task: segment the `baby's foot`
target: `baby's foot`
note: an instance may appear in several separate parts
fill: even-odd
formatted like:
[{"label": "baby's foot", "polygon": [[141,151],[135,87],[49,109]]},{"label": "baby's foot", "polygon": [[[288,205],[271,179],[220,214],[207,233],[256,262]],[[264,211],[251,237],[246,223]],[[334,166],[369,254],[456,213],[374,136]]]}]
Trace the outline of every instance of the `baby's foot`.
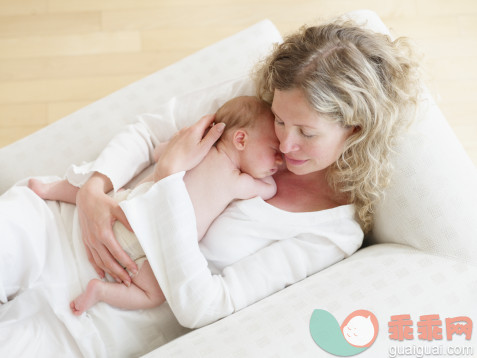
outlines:
[{"label": "baby's foot", "polygon": [[84,292],[69,304],[73,314],[78,316],[100,301],[100,296],[101,286],[105,283],[100,280],[96,279],[92,279],[88,284],[85,292]]},{"label": "baby's foot", "polygon": [[32,190],[41,198],[45,200],[51,200],[50,191],[51,185],[52,187],[51,183],[44,183],[37,179],[31,178],[33,179],[29,179],[28,186],[31,190]]}]

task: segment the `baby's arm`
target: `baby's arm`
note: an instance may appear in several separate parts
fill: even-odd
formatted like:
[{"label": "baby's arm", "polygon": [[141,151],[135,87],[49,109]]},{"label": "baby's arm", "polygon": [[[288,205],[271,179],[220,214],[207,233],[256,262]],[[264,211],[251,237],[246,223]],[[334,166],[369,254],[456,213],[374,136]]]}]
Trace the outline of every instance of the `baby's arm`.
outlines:
[{"label": "baby's arm", "polygon": [[249,199],[254,197],[259,196],[264,200],[270,199],[276,194],[277,188],[275,181],[272,176],[267,177],[260,179],[254,178],[248,174],[242,173],[239,177],[239,185],[236,187],[240,188],[239,193],[237,199]]},{"label": "baby's arm", "polygon": [[71,184],[66,180],[62,180],[49,183],[44,183],[37,179],[31,178],[28,183],[28,187],[44,200],[52,200],[65,202],[73,204],[76,204],[76,196],[79,188]]},{"label": "baby's arm", "polygon": [[272,176],[271,176],[260,179],[255,179],[256,183],[257,191],[257,196],[260,196],[263,200],[267,200],[270,199],[275,196],[275,195],[277,191],[277,186],[275,181]]}]

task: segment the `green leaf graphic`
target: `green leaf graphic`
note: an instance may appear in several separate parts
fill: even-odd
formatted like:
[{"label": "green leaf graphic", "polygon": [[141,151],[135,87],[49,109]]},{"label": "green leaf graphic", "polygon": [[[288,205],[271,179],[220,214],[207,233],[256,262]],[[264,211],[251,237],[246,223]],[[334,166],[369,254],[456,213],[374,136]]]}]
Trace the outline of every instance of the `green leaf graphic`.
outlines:
[{"label": "green leaf graphic", "polygon": [[350,345],[346,340],[343,335],[339,324],[333,315],[324,310],[316,309],[313,313],[310,320],[310,332],[313,339],[318,346],[327,352],[339,356],[346,357],[355,355],[367,349],[367,347],[363,347],[361,348]]}]

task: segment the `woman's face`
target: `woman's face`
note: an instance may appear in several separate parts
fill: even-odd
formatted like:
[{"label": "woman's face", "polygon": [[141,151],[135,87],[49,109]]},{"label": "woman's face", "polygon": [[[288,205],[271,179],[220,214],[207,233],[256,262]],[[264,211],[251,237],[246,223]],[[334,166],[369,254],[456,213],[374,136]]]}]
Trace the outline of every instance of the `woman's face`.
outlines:
[{"label": "woman's face", "polygon": [[346,139],[352,134],[354,128],[345,128],[321,115],[310,106],[301,91],[297,89],[283,91],[275,90],[272,106],[272,110],[275,116],[275,131],[280,143],[280,150],[283,154],[288,170],[298,175],[303,175],[323,170],[327,168],[336,161],[343,152]]}]

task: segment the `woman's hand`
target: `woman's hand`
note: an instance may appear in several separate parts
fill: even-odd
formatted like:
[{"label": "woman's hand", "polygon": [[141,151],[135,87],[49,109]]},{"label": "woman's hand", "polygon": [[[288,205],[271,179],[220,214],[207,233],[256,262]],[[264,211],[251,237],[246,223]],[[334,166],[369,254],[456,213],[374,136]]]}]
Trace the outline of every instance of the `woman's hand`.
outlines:
[{"label": "woman's hand", "polygon": [[155,167],[154,174],[154,181],[158,181],[177,172],[190,170],[200,163],[207,154],[212,146],[222,134],[225,127],[225,123],[219,123],[211,127],[216,115],[206,115],[193,125],[182,129],[174,135],[163,150]]},{"label": "woman's hand", "polygon": [[126,267],[133,273],[137,273],[137,266],[125,252],[115,239],[112,228],[114,221],[119,220],[127,228],[132,231],[127,219],[117,202],[105,193],[112,189],[112,185],[109,179],[105,176],[99,173],[95,173],[79,190],[76,198],[79,220],[81,228],[83,242],[85,246],[88,258],[90,262],[100,277],[104,277],[105,272],[109,274],[118,282],[122,282],[129,286],[131,281],[129,274],[124,270],[122,266]]}]

